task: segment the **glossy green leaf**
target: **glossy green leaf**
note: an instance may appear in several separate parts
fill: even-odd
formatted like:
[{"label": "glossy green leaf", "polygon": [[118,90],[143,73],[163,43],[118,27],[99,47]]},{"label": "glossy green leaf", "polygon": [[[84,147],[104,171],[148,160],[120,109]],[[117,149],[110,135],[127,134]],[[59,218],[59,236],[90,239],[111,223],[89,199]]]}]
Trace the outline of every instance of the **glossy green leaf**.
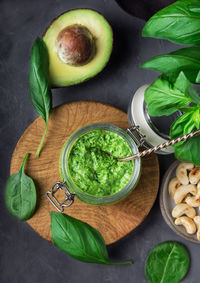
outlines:
[{"label": "glossy green leaf", "polygon": [[49,61],[48,52],[45,44],[41,38],[37,38],[34,43],[32,48],[31,55],[31,60],[29,78],[29,89],[31,100],[33,106],[37,112],[44,120],[46,124],[45,130],[40,144],[37,152],[35,156],[39,156],[42,145],[47,131],[48,123],[48,119],[51,111],[52,105],[52,96],[50,87],[49,82]]},{"label": "glossy green leaf", "polygon": [[183,71],[187,78],[193,83],[200,83],[198,76],[200,69],[200,48],[199,46],[195,46],[193,47],[183,48],[170,53],[157,56],[150,59],[142,64],[142,67],[148,69],[152,69],[156,71],[160,72],[168,76],[170,80],[171,81],[175,81],[178,75],[181,71]]},{"label": "glossy green leaf", "polygon": [[170,83],[169,81],[162,77],[160,77],[147,88],[145,92],[145,101],[147,105],[148,111],[151,116],[158,116],[169,115],[173,113],[179,109],[186,106],[187,105],[192,102],[192,100],[188,95],[187,93],[188,87],[190,83],[189,82],[182,72],[181,72],[178,77],[174,84]]},{"label": "glossy green leaf", "polygon": [[159,244],[152,249],[150,253],[146,262],[146,266],[145,271],[147,280],[151,283],[177,283],[184,278],[188,271],[189,266],[190,262],[190,258],[188,253],[185,247],[181,244],[177,242],[164,242]]},{"label": "glossy green leaf", "polygon": [[199,129],[200,127],[200,109],[197,109],[193,114],[192,118],[196,127],[196,129]]},{"label": "glossy green leaf", "polygon": [[199,0],[180,0],[161,10],[152,16],[145,25],[143,30],[142,35],[146,37],[152,37],[157,38],[166,39],[172,42],[180,44],[192,44],[196,45],[200,44],[200,19]]},{"label": "glossy green leaf", "polygon": [[[190,107],[191,112],[190,110],[186,112],[174,121],[170,128],[170,135],[171,139],[174,139],[197,130],[200,129],[200,109],[199,105],[194,107]],[[180,160],[182,161],[186,161],[191,162],[197,165],[198,167],[200,164],[200,155],[199,146],[198,142],[200,142],[199,136],[191,138],[189,140],[182,142],[176,143],[178,144],[173,145],[175,148],[175,157]]]},{"label": "glossy green leaf", "polygon": [[188,89],[188,94],[191,98],[193,102],[199,105],[200,105],[200,93],[195,89],[197,88],[194,88],[191,84]]},{"label": "glossy green leaf", "polygon": [[18,173],[13,175],[8,178],[6,185],[5,193],[5,197],[6,205],[10,213],[15,217],[21,220],[26,220],[30,218],[34,212],[35,211],[36,203],[36,199],[37,199],[35,186],[33,180],[28,176],[24,173],[24,169],[28,155],[27,153],[24,159],[20,170]]},{"label": "glossy green leaf", "polygon": [[[175,139],[179,137],[189,133],[184,130],[185,125],[191,122],[192,121],[194,128],[195,126],[195,125],[192,120],[192,118],[193,112],[187,112],[183,114],[174,121],[170,128],[170,135],[171,139]],[[175,144],[175,146],[178,146],[180,144]]]},{"label": "glossy green leaf", "polygon": [[[200,107],[198,106],[194,106],[196,107],[191,107],[191,111],[187,111],[179,117],[174,121],[170,128],[170,135],[171,139],[175,139],[186,134],[191,133],[191,132],[196,130],[199,129],[200,121],[200,117],[199,112],[200,114]],[[179,146],[182,142],[174,145],[175,147]]]},{"label": "glossy green leaf", "polygon": [[183,161],[191,162],[195,164],[196,166],[200,166],[200,137],[198,134],[198,136],[191,138],[175,148],[175,156],[178,160]]},{"label": "glossy green leaf", "polygon": [[47,122],[49,115],[50,115],[52,99],[51,95],[51,91],[49,85],[49,63],[48,52],[45,44],[42,39],[38,38],[34,42],[31,53],[31,58],[29,78],[29,90],[32,103],[35,109],[42,118]]},{"label": "glossy green leaf", "polygon": [[200,3],[196,3],[192,5],[189,5],[189,9],[190,11],[200,13]]},{"label": "glossy green leaf", "polygon": [[200,84],[200,71],[199,71],[196,78],[196,83],[199,84]]},{"label": "glossy green leaf", "polygon": [[133,263],[129,261],[120,263],[111,263],[109,259],[105,243],[103,238],[99,232],[95,229],[86,223],[78,220],[67,215],[53,212],[51,212],[51,233],[54,244],[61,250],[65,252],[69,255],[78,260],[85,262],[104,264],[108,265],[115,264],[130,264]]}]

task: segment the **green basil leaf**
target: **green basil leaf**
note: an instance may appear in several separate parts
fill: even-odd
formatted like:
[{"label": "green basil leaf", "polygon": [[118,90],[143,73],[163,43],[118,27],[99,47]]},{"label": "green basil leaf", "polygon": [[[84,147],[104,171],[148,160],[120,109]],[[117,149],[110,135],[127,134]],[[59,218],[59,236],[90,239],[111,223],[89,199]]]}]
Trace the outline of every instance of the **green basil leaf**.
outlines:
[{"label": "green basil leaf", "polygon": [[105,243],[103,238],[99,232],[95,229],[86,223],[76,219],[64,214],[60,214],[55,212],[51,212],[51,231],[52,239],[55,245],[61,250],[65,252],[69,255],[78,260],[85,262],[96,263],[109,265],[114,264],[130,264],[133,263],[129,261],[120,263],[111,263],[109,259]]},{"label": "green basil leaf", "polygon": [[196,78],[196,83],[199,84],[200,84],[200,71],[199,71]]},{"label": "green basil leaf", "polygon": [[187,94],[189,86],[191,85],[190,81],[186,78],[185,74],[181,71],[176,80],[174,83],[174,86],[181,91],[183,92],[181,93],[185,93],[185,95]]},{"label": "green basil leaf", "polygon": [[[174,139],[189,133],[196,130],[200,129],[200,107],[198,106],[194,106],[196,107],[191,107],[191,111],[186,112],[174,121],[170,128],[170,135],[171,139]],[[190,138],[189,140],[172,145],[175,147],[175,157],[180,160],[182,161],[186,161],[191,162],[198,166],[200,166],[200,158],[199,147],[200,137],[198,136],[196,137]]]},{"label": "green basil leaf", "polygon": [[200,3],[196,3],[195,5],[193,4],[194,5],[189,5],[189,9],[190,11],[200,13]]},{"label": "green basil leaf", "polygon": [[[175,139],[186,134],[190,133],[195,130],[199,129],[200,125],[200,114],[199,116],[200,111],[200,107],[198,106],[194,107],[191,107],[191,111],[187,111],[179,117],[174,121],[170,128],[170,135],[171,139]],[[185,142],[182,142],[175,144],[174,147],[177,147],[184,143]]]},{"label": "green basil leaf", "polygon": [[188,87],[188,94],[191,98],[193,101],[194,102],[199,105],[200,105],[200,95],[196,89],[191,85]]},{"label": "green basil leaf", "polygon": [[[185,132],[184,129],[185,125],[189,122],[190,122],[192,118],[193,112],[187,112],[185,113],[176,119],[173,123],[170,128],[170,135],[171,139],[175,139],[179,137],[189,133],[190,132]],[[174,146],[180,145],[180,143],[176,144]],[[194,123],[193,124],[195,127]]]},{"label": "green basil leaf", "polygon": [[[182,144],[178,146],[176,146],[175,151],[175,156],[178,160],[183,161],[191,162],[195,164],[196,166],[200,166],[200,152],[199,148],[200,142],[200,137],[198,134],[198,136],[190,138],[190,139],[186,141]],[[180,144],[179,142],[178,144]]]},{"label": "green basil leaf", "polygon": [[38,149],[36,155],[38,157],[44,141],[48,126],[48,120],[52,107],[52,96],[50,87],[49,82],[49,61],[48,52],[45,44],[43,40],[39,38],[37,38],[34,43],[32,48],[31,55],[31,60],[29,78],[29,90],[32,104],[39,115],[45,120],[46,126]]},{"label": "green basil leaf", "polygon": [[34,43],[32,48],[31,55],[31,60],[29,78],[29,90],[32,103],[35,109],[42,118],[47,122],[48,118],[50,114],[52,104],[52,98],[51,91],[49,85],[49,61],[47,49],[45,44],[42,39],[38,38],[37,38]]},{"label": "green basil leaf", "polygon": [[190,119],[184,126],[184,127],[183,131],[185,135],[186,134],[190,133],[194,130],[196,130],[196,127],[194,122],[193,119]]},{"label": "green basil leaf", "polygon": [[188,112],[192,112],[196,111],[198,107],[196,106],[190,106],[186,107],[180,108],[180,111],[183,112],[187,113]]},{"label": "green basil leaf", "polygon": [[17,174],[11,175],[8,179],[6,184],[5,195],[5,199],[6,205],[10,213],[15,217],[21,220],[26,220],[30,218],[34,212],[35,211],[36,203],[36,199],[37,199],[35,186],[33,180],[24,173],[24,168],[29,154],[26,154],[24,159],[20,170]]},{"label": "green basil leaf", "polygon": [[[152,16],[145,25],[143,30],[142,35],[146,37],[152,37],[157,38],[166,39],[172,42],[180,44],[192,44],[196,45],[200,44],[200,10],[196,8],[194,12],[194,7],[199,4],[199,0],[180,0],[161,10]],[[193,6],[193,9],[190,8]]]},{"label": "green basil leaf", "polygon": [[196,129],[199,129],[200,127],[200,109],[197,109],[194,113],[192,117],[194,123],[196,127]]},{"label": "green basil leaf", "polygon": [[143,68],[150,69],[160,72],[168,76],[171,81],[175,81],[175,80],[180,72],[183,71],[187,78],[193,83],[200,83],[199,79],[197,77],[199,73],[200,69],[200,48],[199,46],[195,46],[193,47],[183,48],[168,54],[165,54],[154,57],[149,60],[145,62],[141,65]]},{"label": "green basil leaf", "polygon": [[169,115],[173,113],[179,109],[191,103],[192,101],[190,97],[188,96],[187,91],[189,84],[189,82],[182,72],[181,72],[178,77],[174,84],[170,83],[169,81],[162,77],[160,77],[155,81],[146,89],[145,94],[145,101],[147,105],[148,111],[151,116],[158,116]]},{"label": "green basil leaf", "polygon": [[154,247],[150,253],[146,262],[146,266],[145,271],[147,280],[151,283],[177,283],[184,278],[188,271],[190,262],[190,258],[188,252],[184,246],[177,242],[168,241],[170,242],[164,242]]}]

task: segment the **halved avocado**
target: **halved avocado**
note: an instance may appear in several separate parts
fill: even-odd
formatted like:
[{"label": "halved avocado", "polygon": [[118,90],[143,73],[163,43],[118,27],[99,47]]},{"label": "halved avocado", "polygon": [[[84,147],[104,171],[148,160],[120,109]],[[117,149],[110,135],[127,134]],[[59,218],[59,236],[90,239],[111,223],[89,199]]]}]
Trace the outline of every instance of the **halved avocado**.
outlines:
[{"label": "halved avocado", "polygon": [[65,12],[54,20],[52,22],[43,36],[43,39],[46,44],[49,53],[50,75],[51,85],[54,86],[59,87],[72,85],[80,83],[94,76],[102,70],[108,61],[112,50],[113,38],[112,28],[104,17],[96,11],[89,9],[76,9]]}]

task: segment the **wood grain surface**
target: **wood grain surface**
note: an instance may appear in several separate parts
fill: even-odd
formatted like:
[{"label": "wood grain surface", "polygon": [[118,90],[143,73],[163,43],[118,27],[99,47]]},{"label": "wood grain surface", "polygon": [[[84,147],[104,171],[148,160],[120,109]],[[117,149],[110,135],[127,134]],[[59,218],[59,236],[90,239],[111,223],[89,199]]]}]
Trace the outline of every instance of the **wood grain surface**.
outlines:
[{"label": "wood grain surface", "polygon": [[[50,224],[50,211],[56,211],[50,202],[46,199],[46,191],[50,189],[52,185],[55,181],[60,180],[59,167],[59,158],[62,147],[69,136],[77,129],[92,123],[109,123],[125,129],[129,126],[128,121],[127,114],[116,108],[102,103],[85,101],[75,102],[62,105],[53,109],[52,113],[49,120],[49,126],[46,138],[39,158],[35,158],[35,153],[40,142],[45,126],[44,122],[40,116],[27,128],[19,140],[13,153],[10,170],[10,174],[16,173],[19,169],[26,153],[31,153],[26,165],[25,172],[34,180],[37,190],[38,201],[36,210],[32,218],[27,221],[30,226],[41,236],[47,240],[51,241]],[[125,199],[114,205],[102,206],[95,206],[86,204],[76,199],[74,203],[71,207],[65,209],[65,213],[86,222],[99,230],[105,240],[106,244],[110,244],[118,240],[126,235],[138,226],[148,214],[156,198],[159,184],[159,167],[156,154],[153,154],[142,159],[142,174],[139,183],[133,192]]]}]

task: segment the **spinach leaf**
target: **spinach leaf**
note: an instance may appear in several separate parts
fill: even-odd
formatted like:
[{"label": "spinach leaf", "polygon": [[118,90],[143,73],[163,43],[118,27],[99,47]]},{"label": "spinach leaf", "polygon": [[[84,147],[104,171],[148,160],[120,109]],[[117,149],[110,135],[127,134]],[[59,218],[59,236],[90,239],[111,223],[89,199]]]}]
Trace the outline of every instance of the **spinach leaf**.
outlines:
[{"label": "spinach leaf", "polygon": [[165,54],[154,57],[145,62],[141,65],[143,68],[150,69],[160,72],[166,75],[170,80],[171,81],[175,81],[175,80],[180,72],[181,71],[183,71],[187,78],[193,83],[199,83],[198,75],[200,70],[200,46],[192,46],[194,47],[183,48],[168,54]]},{"label": "spinach leaf", "polygon": [[5,199],[6,205],[10,213],[15,217],[21,220],[26,220],[30,218],[34,212],[36,205],[36,191],[35,186],[33,180],[24,173],[24,170],[27,158],[28,158],[29,154],[26,154],[24,159],[20,170],[17,174],[11,175],[7,181],[6,185],[5,194]]},{"label": "spinach leaf", "polygon": [[147,280],[151,283],[178,283],[182,279],[183,279],[188,271],[189,266],[190,262],[190,258],[188,252],[184,246],[177,242],[168,241],[170,242],[165,242],[161,243],[154,247],[150,253],[146,262],[146,266],[145,271]]},{"label": "spinach leaf", "polygon": [[147,88],[145,92],[145,101],[147,105],[148,111],[151,116],[158,116],[169,115],[192,102],[192,100],[187,93],[190,83],[185,76],[183,72],[181,72],[176,80],[174,84],[169,82],[169,81],[162,77],[160,77]]},{"label": "spinach leaf", "polygon": [[157,38],[166,39],[172,42],[180,44],[192,44],[196,45],[200,44],[200,17],[199,0],[180,0],[161,10],[152,16],[146,24],[143,30],[142,35],[146,37],[152,37]]},{"label": "spinach leaf", "polygon": [[46,125],[45,128],[44,133],[42,137],[41,142],[36,153],[37,158],[38,157],[44,141],[48,126],[48,120],[52,106],[52,96],[50,87],[49,82],[49,63],[48,52],[45,44],[41,38],[37,38],[34,43],[32,48],[31,55],[31,60],[29,78],[29,90],[32,104],[37,112],[44,120]]},{"label": "spinach leaf", "polygon": [[81,261],[86,262],[104,264],[108,265],[121,264],[131,264],[132,262],[130,261],[118,263],[111,263],[109,259],[105,243],[103,238],[99,232],[95,229],[89,225],[83,222],[64,214],[54,213],[56,212],[51,212],[51,233],[54,244],[61,250],[65,252],[74,258]]}]

